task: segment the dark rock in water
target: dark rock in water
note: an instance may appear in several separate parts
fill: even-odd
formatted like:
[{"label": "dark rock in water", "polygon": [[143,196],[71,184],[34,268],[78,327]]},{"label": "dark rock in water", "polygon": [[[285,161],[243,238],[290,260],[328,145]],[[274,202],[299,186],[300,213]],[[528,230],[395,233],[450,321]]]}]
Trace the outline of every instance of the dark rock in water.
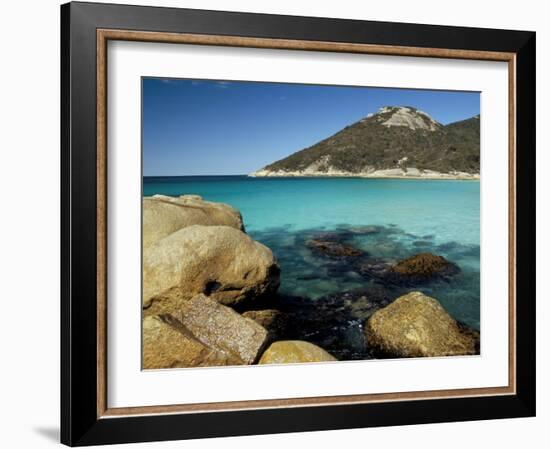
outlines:
[{"label": "dark rock in water", "polygon": [[452,276],[460,272],[460,268],[443,257],[429,253],[421,253],[392,264],[388,262],[374,259],[364,262],[359,265],[358,271],[365,276],[375,279],[385,284],[391,285],[412,286],[428,282],[434,280],[447,280]]},{"label": "dark rock in water", "polygon": [[380,232],[381,232],[382,228],[381,226],[371,225],[367,225],[365,226],[360,226],[350,227],[349,231],[354,234],[376,234]]},{"label": "dark rock in water", "polygon": [[454,251],[460,248],[461,245],[456,242],[447,242],[437,246],[436,249],[438,252],[442,252],[446,253]]},{"label": "dark rock in water", "polygon": [[333,260],[331,264],[327,264],[327,274],[329,278],[345,276],[347,273],[353,272],[353,264],[348,263],[346,259]]},{"label": "dark rock in water", "polygon": [[421,253],[400,261],[391,268],[391,273],[395,276],[401,276],[410,282],[421,282],[437,278],[447,278],[460,272],[459,267],[448,261],[444,257],[428,253]]},{"label": "dark rock in water", "polygon": [[319,279],[319,275],[317,274],[303,274],[305,275],[300,275],[295,278],[298,280],[314,280]]},{"label": "dark rock in water", "polygon": [[432,244],[428,241],[424,240],[417,240],[412,243],[413,246],[418,247],[426,247]]},{"label": "dark rock in water", "polygon": [[334,241],[330,240],[314,239],[310,239],[305,242],[307,247],[311,249],[316,252],[326,256],[335,258],[352,257],[358,257],[364,255],[363,251],[360,250],[352,246],[344,244]]},{"label": "dark rock in water", "polygon": [[288,324],[288,317],[280,311],[275,309],[267,309],[265,310],[253,310],[244,312],[242,316],[246,318],[250,318],[268,331],[268,336],[271,341],[278,339],[283,335]]},{"label": "dark rock in water", "polygon": [[368,277],[384,281],[388,277],[388,273],[390,272],[392,265],[391,263],[377,259],[371,259],[359,265],[358,270],[360,273]]},{"label": "dark rock in water", "polygon": [[347,233],[345,232],[330,231],[326,232],[321,232],[313,235],[311,238],[313,240],[336,242],[341,242],[347,237]]},{"label": "dark rock in water", "polygon": [[358,298],[357,300],[349,302],[350,312],[351,310],[351,315],[355,317],[355,318],[366,317],[373,313],[375,309],[375,304],[364,295]]},{"label": "dark rock in water", "polygon": [[284,334],[278,337],[284,340],[302,340],[310,342],[323,348],[340,360],[362,359],[370,358],[365,349],[361,321],[353,318],[350,313],[349,307],[346,307],[341,299],[336,297],[328,297],[312,300],[308,298],[292,297],[281,297],[278,307],[289,318]]},{"label": "dark rock in water", "polygon": [[375,284],[365,289],[363,289],[346,292],[341,296],[346,306],[349,307],[349,314],[355,319],[364,320],[371,316],[375,311],[389,304],[392,300],[393,296],[388,290],[381,286]]},{"label": "dark rock in water", "polygon": [[342,292],[330,295],[315,300],[301,297],[278,296],[277,309],[284,313],[287,319],[287,325],[283,334],[279,335],[278,339],[291,340],[306,340],[323,348],[332,354],[339,360],[359,360],[372,358],[370,350],[365,344],[363,329],[363,322],[375,312],[388,304],[403,291],[392,291],[374,283],[368,283],[365,288]]},{"label": "dark rock in water", "polygon": [[471,257],[480,258],[480,245],[468,245],[460,244],[456,242],[448,242],[437,246],[435,249],[438,253],[443,253],[449,256],[456,257]]}]

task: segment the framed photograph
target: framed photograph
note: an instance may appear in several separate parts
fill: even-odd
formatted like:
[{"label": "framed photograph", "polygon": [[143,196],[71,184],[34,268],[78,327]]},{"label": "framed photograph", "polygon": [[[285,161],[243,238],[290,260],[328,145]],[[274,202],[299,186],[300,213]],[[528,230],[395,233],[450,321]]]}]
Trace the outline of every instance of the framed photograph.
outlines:
[{"label": "framed photograph", "polygon": [[517,31],[70,2],[61,7],[62,160],[61,440],[71,446],[535,416],[535,32]]}]

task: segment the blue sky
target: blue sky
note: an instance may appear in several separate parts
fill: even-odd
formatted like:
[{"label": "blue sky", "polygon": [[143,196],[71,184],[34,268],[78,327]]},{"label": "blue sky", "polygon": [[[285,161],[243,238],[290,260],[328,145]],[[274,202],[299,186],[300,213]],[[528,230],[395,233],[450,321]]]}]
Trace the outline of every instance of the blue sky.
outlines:
[{"label": "blue sky", "polygon": [[143,171],[145,176],[198,175],[223,175],[246,174],[304,148],[312,145],[384,106],[413,106],[424,111],[443,124],[449,123],[474,116],[480,112],[479,93],[448,91],[440,91],[269,83],[143,78]]}]

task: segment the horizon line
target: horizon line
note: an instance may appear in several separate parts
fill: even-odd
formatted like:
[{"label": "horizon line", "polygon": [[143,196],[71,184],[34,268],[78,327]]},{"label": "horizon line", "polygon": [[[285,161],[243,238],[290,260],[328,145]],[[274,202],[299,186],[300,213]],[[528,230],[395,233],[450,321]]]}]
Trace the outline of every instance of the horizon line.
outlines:
[{"label": "horizon line", "polygon": [[164,177],[210,177],[214,176],[219,177],[227,177],[244,176],[248,176],[248,173],[244,173],[242,174],[196,174],[174,175],[147,175],[143,174],[142,176],[143,178]]}]

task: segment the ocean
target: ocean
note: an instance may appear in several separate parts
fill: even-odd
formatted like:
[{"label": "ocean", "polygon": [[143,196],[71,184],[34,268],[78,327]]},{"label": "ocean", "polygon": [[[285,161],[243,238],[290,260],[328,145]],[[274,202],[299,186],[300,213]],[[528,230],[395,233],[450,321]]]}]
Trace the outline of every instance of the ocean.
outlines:
[{"label": "ocean", "polygon": [[[437,299],[454,318],[479,330],[480,311],[480,181],[337,178],[253,178],[245,176],[192,176],[188,177],[143,177],[143,196],[159,194],[176,196],[186,194],[200,195],[206,200],[230,204],[241,212],[247,234],[271,248],[281,265],[281,294],[319,305],[346,292],[362,290],[373,283],[351,265],[314,254],[306,244],[308,240],[320,235],[338,236],[345,244],[359,248],[370,257],[386,261],[395,261],[423,252],[430,252],[445,257],[460,267],[461,272],[450,280],[432,282],[415,288]],[[389,288],[390,294],[399,294],[403,292]]]}]

